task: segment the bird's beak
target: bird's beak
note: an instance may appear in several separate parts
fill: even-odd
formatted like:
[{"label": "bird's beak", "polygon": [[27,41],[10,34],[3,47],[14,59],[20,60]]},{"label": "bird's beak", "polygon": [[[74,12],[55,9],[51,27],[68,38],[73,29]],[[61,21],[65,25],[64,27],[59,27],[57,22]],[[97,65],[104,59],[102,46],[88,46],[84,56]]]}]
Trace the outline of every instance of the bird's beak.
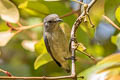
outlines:
[{"label": "bird's beak", "polygon": [[62,22],[63,20],[59,18],[57,18],[56,21],[58,22]]}]

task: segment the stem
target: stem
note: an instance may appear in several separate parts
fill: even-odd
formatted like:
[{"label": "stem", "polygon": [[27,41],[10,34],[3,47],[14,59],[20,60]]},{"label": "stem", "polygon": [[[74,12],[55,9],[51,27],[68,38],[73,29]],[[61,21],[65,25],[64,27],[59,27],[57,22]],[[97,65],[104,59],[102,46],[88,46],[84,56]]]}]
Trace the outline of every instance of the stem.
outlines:
[{"label": "stem", "polygon": [[104,20],[105,19],[117,29],[120,30],[120,27],[115,24],[111,19],[104,15],[103,16]]},{"label": "stem", "polygon": [[[75,53],[76,47],[75,48],[76,41],[75,43],[76,39],[76,32],[78,28],[80,23],[82,22],[83,18],[86,14],[85,15],[85,11],[82,12],[82,13],[77,19],[73,25],[71,32],[71,40],[70,45],[71,43],[70,47],[71,45],[72,56],[75,57]],[[72,73],[71,74],[75,76],[76,76],[75,67],[75,60],[72,60]],[[88,5],[87,10],[86,8],[87,13],[89,10],[97,0],[92,0]]]},{"label": "stem", "polygon": [[[0,76],[0,79],[19,79],[32,80],[52,80],[65,79],[70,79],[75,77],[71,75],[69,76],[65,76],[53,77],[45,77],[47,76],[39,77],[19,77],[11,76],[13,77]],[[82,78],[84,77],[80,77],[78,78]]]},{"label": "stem", "polygon": [[29,26],[24,26],[17,29],[19,30],[25,30],[33,28],[38,26],[42,26],[44,24],[42,23],[33,25]]}]

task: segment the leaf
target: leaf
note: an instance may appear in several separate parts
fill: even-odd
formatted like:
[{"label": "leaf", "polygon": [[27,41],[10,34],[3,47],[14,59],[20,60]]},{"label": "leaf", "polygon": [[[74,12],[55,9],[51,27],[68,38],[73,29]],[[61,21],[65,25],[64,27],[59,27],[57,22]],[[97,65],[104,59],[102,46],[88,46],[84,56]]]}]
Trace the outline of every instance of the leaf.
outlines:
[{"label": "leaf", "polygon": [[28,2],[27,0],[26,2],[19,4],[19,8],[20,8],[22,12],[26,13],[33,16],[42,17],[42,18],[49,14],[49,10],[46,6],[46,5],[43,4],[37,1],[38,2],[34,1],[30,1]]},{"label": "leaf", "polygon": [[112,36],[111,38],[111,42],[116,45],[117,40],[117,36]]},{"label": "leaf", "polygon": [[40,41],[39,42],[35,44],[35,50],[38,56],[39,55],[40,55],[44,53],[48,53],[46,49],[46,48],[43,37],[42,37]]},{"label": "leaf", "polygon": [[14,4],[8,0],[0,0],[0,15],[2,19],[8,22],[14,23],[18,22],[19,18],[19,14],[18,10]]},{"label": "leaf", "polygon": [[120,49],[120,32],[117,36],[117,39],[116,44],[119,51]]},{"label": "leaf", "polygon": [[53,61],[52,60],[51,56],[47,53],[46,53],[39,55],[35,61],[34,64],[34,68],[35,70],[39,68],[41,66],[48,63],[49,62]]},{"label": "leaf", "polygon": [[17,7],[20,8],[26,8],[28,4],[28,1],[26,1],[22,3]]},{"label": "leaf", "polygon": [[119,22],[120,24],[120,5],[116,10],[115,15],[117,19]]},{"label": "leaf", "polygon": [[82,43],[78,43],[78,45],[77,49],[82,52],[83,52],[87,49],[86,48]]},{"label": "leaf", "polygon": [[10,31],[6,31],[4,32],[0,32],[0,46],[5,46],[9,41],[9,40],[16,34]]},{"label": "leaf", "polygon": [[37,41],[24,40],[23,39],[22,44],[23,48],[32,52],[36,51],[35,50],[34,47],[35,49],[34,45],[35,45]]},{"label": "leaf", "polygon": [[118,35],[114,36],[113,35],[111,39],[112,43],[114,43],[116,45],[118,50],[120,50],[120,32]]},{"label": "leaf", "polygon": [[99,62],[94,66],[80,73],[79,76],[82,75],[86,78],[84,79],[82,80],[107,80],[105,79],[109,80],[109,77],[111,77],[119,74],[120,70],[120,61],[119,57],[120,59],[120,54],[115,54],[111,55],[105,58],[101,61]]},{"label": "leaf", "polygon": [[107,16],[114,21],[115,21],[115,11],[119,4],[120,4],[120,0],[110,0],[112,1],[108,0],[105,0],[105,7],[104,5],[105,11],[104,9],[105,13],[106,17]]},{"label": "leaf", "polygon": [[48,62],[52,61],[52,59],[48,52],[47,52],[46,48],[43,37],[42,37],[40,41],[39,42],[35,44],[35,50],[38,56],[34,63],[34,69],[37,69],[41,66],[48,63]]},{"label": "leaf", "polygon": [[111,62],[120,62],[120,54],[114,54],[110,55],[110,56],[105,58],[96,65],[99,65]]}]

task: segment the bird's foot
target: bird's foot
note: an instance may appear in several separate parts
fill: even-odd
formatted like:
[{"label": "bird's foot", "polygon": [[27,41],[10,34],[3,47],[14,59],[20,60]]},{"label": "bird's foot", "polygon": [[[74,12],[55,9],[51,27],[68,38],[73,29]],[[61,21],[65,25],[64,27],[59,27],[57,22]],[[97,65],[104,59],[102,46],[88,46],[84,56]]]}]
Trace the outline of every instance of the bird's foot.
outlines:
[{"label": "bird's foot", "polygon": [[76,58],[73,56],[66,58],[63,59],[68,60],[75,60],[76,62]]}]

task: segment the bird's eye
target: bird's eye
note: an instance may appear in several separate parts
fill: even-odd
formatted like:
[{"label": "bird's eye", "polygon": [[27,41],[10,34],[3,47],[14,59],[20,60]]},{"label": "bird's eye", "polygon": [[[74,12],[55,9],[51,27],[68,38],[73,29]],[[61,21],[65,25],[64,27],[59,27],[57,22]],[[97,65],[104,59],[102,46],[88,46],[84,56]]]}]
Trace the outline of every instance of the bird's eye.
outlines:
[{"label": "bird's eye", "polygon": [[47,21],[50,23],[52,23],[52,21]]}]

